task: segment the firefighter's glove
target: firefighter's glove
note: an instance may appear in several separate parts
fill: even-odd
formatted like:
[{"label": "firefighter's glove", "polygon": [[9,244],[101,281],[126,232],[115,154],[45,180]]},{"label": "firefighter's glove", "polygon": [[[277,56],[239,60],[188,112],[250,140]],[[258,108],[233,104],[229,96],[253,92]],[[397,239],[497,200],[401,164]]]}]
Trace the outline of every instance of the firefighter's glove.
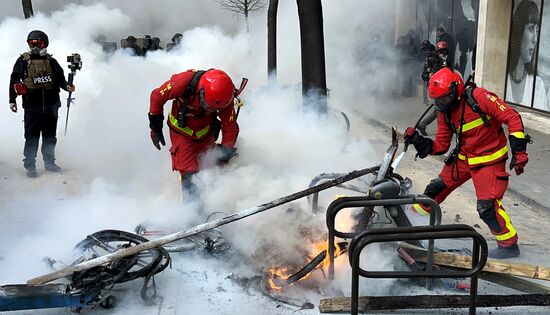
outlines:
[{"label": "firefighter's glove", "polygon": [[149,114],[149,125],[151,130],[150,132],[150,136],[154,146],[159,150],[161,149],[160,145],[161,143],[164,147],[166,144],[162,131],[162,128],[164,119],[163,115],[154,115],[150,113]]},{"label": "firefighter's glove", "polygon": [[28,92],[27,88],[23,83],[19,82],[18,82],[14,84],[13,83],[13,87],[17,95],[22,95],[27,93]]},{"label": "firefighter's glove", "polygon": [[433,143],[433,139],[426,138],[420,135],[416,129],[410,127],[405,130],[403,137],[405,144],[408,145],[412,144],[417,151],[417,157],[424,158],[430,154],[432,150]]},{"label": "firefighter's glove", "polygon": [[512,154],[512,158],[510,164],[510,170],[515,168],[516,175],[520,175],[524,172],[524,168],[528,162],[528,155],[526,152],[522,151],[520,152],[515,152]]},{"label": "firefighter's glove", "polygon": [[528,134],[523,135],[523,133],[518,133],[519,138],[513,134],[509,135],[510,146],[512,151],[512,158],[510,164],[510,170],[515,169],[516,174],[519,175],[524,172],[524,168],[528,162],[528,155],[526,151],[527,144],[532,142],[531,138]]},{"label": "firefighter's glove", "polygon": [[221,144],[217,144],[217,147],[219,152],[218,163],[223,164],[225,164],[229,162],[231,158],[232,158],[237,155],[236,150],[237,152],[237,148],[233,147],[233,148],[228,147]]}]

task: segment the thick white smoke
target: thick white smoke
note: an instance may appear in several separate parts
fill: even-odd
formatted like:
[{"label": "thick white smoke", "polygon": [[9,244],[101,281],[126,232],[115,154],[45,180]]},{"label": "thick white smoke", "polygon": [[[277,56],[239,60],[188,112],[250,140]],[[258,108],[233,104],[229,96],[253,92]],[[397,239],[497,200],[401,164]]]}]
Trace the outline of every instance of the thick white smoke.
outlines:
[{"label": "thick white smoke", "polygon": [[[150,92],[175,73],[191,68],[217,68],[225,70],[237,84],[245,76],[251,80],[243,95],[245,103],[239,118],[241,131],[237,144],[239,155],[224,169],[212,168],[202,171],[196,179],[209,210],[230,213],[257,205],[306,188],[313,177],[324,172],[346,172],[375,165],[381,157],[369,143],[346,132],[338,115],[323,120],[313,114],[304,114],[301,108],[299,29],[295,3],[279,3],[278,85],[267,85],[265,11],[252,15],[251,34],[242,31],[242,22],[208,1],[195,2],[167,1],[154,5],[147,1],[82,1],[66,5],[68,1],[35,1],[35,17],[28,20],[17,17],[6,17],[0,24],[0,37],[10,43],[1,49],[0,84],[6,104],[0,119],[0,175],[3,182],[0,186],[0,284],[24,282],[30,278],[49,271],[40,260],[45,256],[59,257],[69,262],[71,247],[88,234],[103,229],[118,229],[130,231],[139,223],[148,220],[182,229],[198,219],[192,209],[184,209],[181,202],[178,174],[170,171],[169,144],[158,152],[150,142],[147,115]],[[38,159],[39,179],[26,179],[22,166],[23,130],[21,100],[18,114],[9,113],[7,102],[8,75],[17,57],[26,50],[25,38],[32,29],[44,30],[50,37],[48,50],[66,70],[65,56],[77,51],[83,58],[83,68],[76,76],[75,104],[71,106],[67,137],[62,134],[67,108],[61,107],[58,131],[57,163],[65,169],[62,175],[42,173],[40,152]],[[364,111],[370,99],[359,76],[356,52],[375,31],[386,35],[392,28],[370,9],[375,1],[353,1],[345,4],[324,2],[327,79],[331,93],[331,107]],[[275,244],[292,246],[302,241],[295,228],[303,223],[323,226],[323,217],[310,218],[305,199],[292,204],[299,214],[286,214],[287,206],[233,224],[225,229],[234,245],[246,255],[256,255],[262,239],[268,239]],[[175,32],[183,33],[182,46],[173,52],[156,51],[144,58],[131,56],[123,49],[107,56],[93,39],[99,34],[106,34],[109,40],[117,41],[129,34],[145,34],[170,36]],[[393,4],[383,4],[383,11],[391,12]],[[168,141],[168,127],[163,132]],[[11,3],[6,12],[14,11]],[[62,91],[62,101],[68,96]],[[294,222],[297,217],[306,222]]]}]

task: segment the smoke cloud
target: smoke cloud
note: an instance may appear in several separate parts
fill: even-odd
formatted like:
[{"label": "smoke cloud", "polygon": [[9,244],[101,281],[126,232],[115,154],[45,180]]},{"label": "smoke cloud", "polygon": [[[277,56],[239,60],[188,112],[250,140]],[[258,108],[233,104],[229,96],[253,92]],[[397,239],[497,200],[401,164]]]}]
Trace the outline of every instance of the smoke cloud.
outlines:
[{"label": "smoke cloud", "polygon": [[[172,172],[167,145],[157,152],[150,142],[147,115],[150,92],[176,73],[191,68],[217,68],[225,70],[237,85],[243,76],[251,79],[243,95],[245,106],[238,117],[241,131],[237,144],[239,156],[224,168],[210,167],[198,173],[197,184],[203,193],[205,206],[209,210],[230,213],[257,205],[306,188],[312,178],[323,172],[346,172],[375,165],[382,158],[360,134],[347,132],[339,113],[321,119],[314,113],[303,113],[301,106],[299,30],[296,3],[280,2],[277,83],[269,85],[266,79],[266,44],[265,11],[251,15],[251,33],[244,32],[242,19],[220,9],[214,1],[164,1],[153,4],[149,1],[43,1],[34,0],[35,18],[23,20],[19,2],[11,1],[5,7],[0,27],[0,36],[10,42],[1,49],[0,86],[7,87],[12,65],[18,56],[27,49],[25,39],[29,31],[36,29],[44,30],[51,40],[48,50],[66,70],[65,56],[78,51],[83,58],[83,68],[75,77],[75,104],[71,106],[67,137],[62,134],[67,108],[61,107],[58,128],[57,162],[65,169],[61,175],[43,173],[39,162],[39,179],[27,180],[22,167],[23,111],[18,98],[19,112],[13,115],[6,106],[0,118],[0,175],[3,182],[0,186],[0,284],[24,282],[30,278],[49,271],[41,260],[45,255],[71,262],[70,249],[88,234],[103,229],[118,229],[130,231],[139,223],[149,221],[180,230],[200,220],[193,210],[182,207],[178,175]],[[384,71],[371,81],[362,75],[367,70],[358,57],[365,44],[375,33],[381,35],[385,44],[392,41],[391,13],[395,2],[361,1],[357,0],[344,3],[324,2],[327,79],[330,90],[329,106],[352,113],[375,109],[368,87],[390,76]],[[248,257],[261,257],[265,244],[290,249],[305,241],[299,231],[302,226],[325,233],[323,215],[312,217],[305,199],[228,226],[223,229],[236,249]],[[116,42],[130,34],[159,36],[165,41],[177,31],[183,34],[182,45],[172,52],[156,51],[144,57],[134,57],[122,49],[108,56],[94,40],[99,33]],[[329,202],[335,195],[327,192],[321,202]],[[259,269],[271,263],[266,259],[258,262]],[[382,13],[372,10],[374,2]],[[164,128],[164,135],[168,140],[168,128]],[[1,93],[8,100],[7,89]],[[62,100],[68,96],[62,91]]]}]

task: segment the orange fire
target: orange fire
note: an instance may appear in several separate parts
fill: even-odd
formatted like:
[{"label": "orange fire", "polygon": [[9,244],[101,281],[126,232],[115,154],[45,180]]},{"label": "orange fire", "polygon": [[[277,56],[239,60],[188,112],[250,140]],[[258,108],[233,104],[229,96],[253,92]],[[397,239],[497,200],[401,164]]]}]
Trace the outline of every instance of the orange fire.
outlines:
[{"label": "orange fire", "polygon": [[[322,268],[329,265],[330,263],[330,258],[328,252],[328,241],[326,242],[321,242],[314,245],[315,249],[315,251],[311,252],[308,256],[309,259],[312,259],[321,252],[325,250],[326,250],[327,253],[324,261],[318,266]],[[334,243],[335,248],[334,252],[334,256],[335,258],[341,255],[342,251],[341,247],[338,243]]]},{"label": "orange fire", "polygon": [[[323,261],[316,266],[307,274],[296,281],[291,283],[287,283],[287,280],[295,273],[305,266],[300,267],[294,266],[288,266],[274,267],[268,270],[267,274],[266,281],[269,290],[276,291],[281,291],[284,287],[307,279],[311,275],[312,271],[329,265],[328,242],[321,242],[314,244],[310,252],[307,256],[309,261],[310,261],[326,250],[326,256]],[[339,244],[335,243],[335,258],[342,254],[343,250]]]}]

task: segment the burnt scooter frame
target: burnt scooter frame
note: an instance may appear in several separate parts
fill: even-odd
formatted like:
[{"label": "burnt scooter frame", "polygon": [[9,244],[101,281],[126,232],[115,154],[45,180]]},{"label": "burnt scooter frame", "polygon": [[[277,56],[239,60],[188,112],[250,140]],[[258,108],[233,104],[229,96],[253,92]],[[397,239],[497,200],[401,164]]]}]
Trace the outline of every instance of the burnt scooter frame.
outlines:
[{"label": "burnt scooter frame", "polygon": [[[388,149],[379,167],[370,173],[376,174],[376,180],[367,192],[354,185],[339,185],[338,187],[367,194],[367,196],[351,197],[341,197],[332,202],[327,209],[326,216],[328,235],[329,275],[329,279],[334,279],[334,270],[335,248],[334,243],[335,237],[346,238],[352,238],[359,233],[347,233],[336,230],[335,221],[338,212],[346,208],[383,206],[389,208],[399,206],[397,211],[402,210],[401,205],[420,203],[429,204],[434,209],[430,213],[429,226],[440,225],[442,216],[440,206],[432,199],[422,195],[407,195],[399,196],[402,186],[405,181],[397,174],[393,174],[393,163],[398,147],[397,132],[392,127],[392,143]],[[336,173],[330,173],[328,174],[322,174],[314,178],[310,183],[310,187],[315,185],[322,181],[328,180],[341,174]],[[427,270],[432,271],[434,240],[429,240]],[[318,196],[319,192],[308,196],[308,200],[312,206],[312,212],[315,214],[318,210]],[[426,285],[429,290],[433,287],[431,281],[427,281]],[[402,213],[397,213],[396,216],[407,217]],[[400,180],[401,184],[397,186],[395,179]],[[374,189],[378,183],[381,189]],[[410,226],[408,221],[403,224]],[[393,182],[396,187],[391,187]]]},{"label": "burnt scooter frame", "polygon": [[[328,231],[329,276],[330,279],[334,279],[334,271],[335,247],[334,245],[335,237],[346,238],[352,238],[356,236],[361,232],[344,232],[336,230],[335,223],[337,214],[342,210],[346,208],[364,207],[371,206],[395,206],[418,203],[429,204],[433,209],[430,213],[430,226],[440,225],[442,216],[440,206],[432,199],[424,195],[412,196],[407,195],[388,199],[374,199],[369,193],[369,196],[351,197],[345,197],[339,198],[331,203],[327,209],[326,216],[326,220]],[[428,253],[427,270],[432,271],[433,253],[433,240],[429,240]],[[431,290],[431,282],[427,280],[427,288]]]}]

